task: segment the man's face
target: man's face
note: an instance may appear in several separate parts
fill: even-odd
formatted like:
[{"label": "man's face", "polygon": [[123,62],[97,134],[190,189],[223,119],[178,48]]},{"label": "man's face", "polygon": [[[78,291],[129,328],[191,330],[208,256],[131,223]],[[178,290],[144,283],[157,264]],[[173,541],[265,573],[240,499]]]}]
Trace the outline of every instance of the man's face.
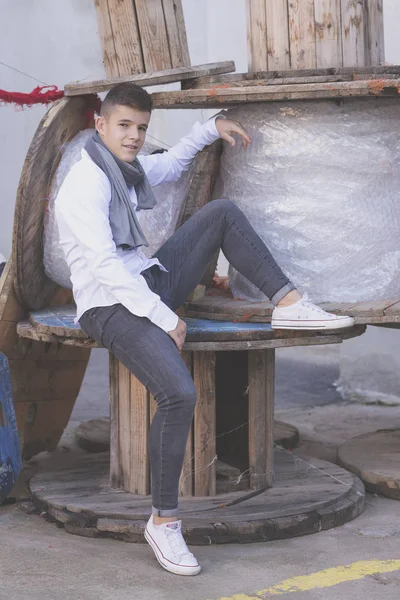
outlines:
[{"label": "man's face", "polygon": [[150,119],[151,114],[148,112],[141,112],[129,106],[118,105],[110,109],[109,114],[97,118],[96,123],[96,128],[105,144],[117,157],[126,162],[131,163],[136,157],[145,142],[146,133]]}]

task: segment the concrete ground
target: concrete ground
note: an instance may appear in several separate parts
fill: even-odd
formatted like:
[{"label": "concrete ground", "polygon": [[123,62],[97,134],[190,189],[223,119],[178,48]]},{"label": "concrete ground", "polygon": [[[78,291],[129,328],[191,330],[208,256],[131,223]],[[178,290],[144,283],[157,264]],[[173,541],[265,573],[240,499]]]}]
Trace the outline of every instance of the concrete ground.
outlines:
[{"label": "concrete ground", "polygon": [[[0,600],[148,600],[255,600],[280,595],[291,600],[400,600],[400,502],[367,494],[365,512],[355,520],[339,528],[300,538],[259,544],[198,547],[193,549],[203,567],[201,575],[194,578],[177,577],[160,569],[148,545],[138,545],[103,539],[89,539],[71,535],[35,514],[27,514],[29,503],[24,502],[0,508]],[[343,403],[333,384],[338,376],[338,346],[316,348],[278,350],[277,373],[277,417],[295,425],[300,429],[301,444],[297,452],[335,461],[337,445],[346,439],[365,432],[400,425],[400,407],[368,406]],[[73,432],[79,422],[108,414],[107,381],[107,357],[104,351],[98,350],[93,352],[88,372],[68,428],[60,445],[60,455],[74,444]],[[34,460],[39,464],[47,459],[42,455]]]}]

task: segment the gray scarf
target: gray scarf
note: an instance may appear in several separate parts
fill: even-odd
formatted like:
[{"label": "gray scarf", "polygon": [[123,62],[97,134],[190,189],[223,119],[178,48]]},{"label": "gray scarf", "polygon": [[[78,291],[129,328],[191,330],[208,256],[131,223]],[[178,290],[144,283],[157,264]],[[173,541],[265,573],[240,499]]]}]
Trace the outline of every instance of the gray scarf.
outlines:
[{"label": "gray scarf", "polygon": [[125,249],[131,249],[143,245],[149,245],[138,221],[135,210],[131,200],[128,188],[133,186],[136,192],[139,210],[153,208],[156,201],[149,182],[140,162],[136,159],[131,163],[123,161],[110,151],[104,143],[99,134],[95,132],[85,144],[85,149],[93,161],[106,175],[110,182],[111,188],[111,200],[109,218],[114,241],[117,247]]}]

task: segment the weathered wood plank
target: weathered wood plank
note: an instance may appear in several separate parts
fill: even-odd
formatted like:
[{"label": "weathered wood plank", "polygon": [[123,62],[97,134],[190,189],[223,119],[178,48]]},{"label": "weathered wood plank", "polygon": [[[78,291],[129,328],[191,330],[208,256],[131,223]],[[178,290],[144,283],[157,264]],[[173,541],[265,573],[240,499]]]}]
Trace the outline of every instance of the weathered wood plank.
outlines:
[{"label": "weathered wood plank", "polygon": [[250,479],[250,489],[257,490],[264,488],[267,484],[267,474],[268,470],[266,464],[267,451],[266,448],[267,443],[265,427],[267,422],[266,415],[266,368],[265,366],[266,350],[248,352],[248,375],[249,423],[249,457]]},{"label": "weathered wood plank", "polygon": [[75,82],[67,84],[64,89],[66,96],[75,96],[103,92],[108,90],[120,83],[129,82],[145,87],[182,81],[199,77],[222,73],[228,73],[236,70],[234,61],[226,61],[194,66],[185,66],[157,72],[134,74],[123,77],[115,77],[103,80],[88,82]]},{"label": "weathered wood plank", "polygon": [[313,68],[317,67],[316,60],[315,19],[314,14],[314,0],[290,0],[288,4],[289,24],[290,56],[290,64],[293,69],[306,68]]},{"label": "weathered wood plank", "polygon": [[185,21],[184,21],[182,4],[181,0],[162,0],[163,7],[170,52],[172,67],[190,66],[190,59],[186,33]]},{"label": "weathered wood plank", "polygon": [[148,443],[150,408],[150,394],[142,384],[131,373],[130,380],[131,408],[130,415],[130,442],[131,446],[130,483],[129,488],[125,487],[125,490],[135,494],[146,495],[150,493],[150,463],[148,451]]},{"label": "weathered wood plank", "polygon": [[365,7],[367,14],[365,26],[365,49],[366,53],[365,62],[366,65],[379,65],[384,62],[385,58],[384,43],[384,33],[383,10],[383,0],[366,0]]},{"label": "weathered wood plank", "polygon": [[267,26],[266,5],[265,0],[247,0],[247,28],[248,50],[248,62],[250,71],[268,70],[267,38]]},{"label": "weathered wood plank", "polygon": [[273,2],[266,0],[267,40],[268,66],[268,71],[273,71],[279,69],[286,69],[290,68],[289,37],[288,12],[288,0],[274,0]]},{"label": "weathered wood plank", "polygon": [[158,71],[172,68],[172,66],[165,21],[162,0],[135,0],[136,11],[141,37],[142,47],[145,69],[147,72],[154,71]]},{"label": "weathered wood plank", "polygon": [[236,105],[240,103],[289,100],[328,99],[351,97],[368,97],[395,96],[400,97],[400,79],[390,80],[381,79],[376,81],[362,81],[336,82],[325,84],[315,84],[272,86],[249,86],[241,88],[221,88],[190,90],[175,92],[160,92],[152,94],[155,108],[186,108],[205,107],[220,108],[224,106]]},{"label": "weathered wood plank", "polygon": [[365,39],[364,30],[365,26],[364,11],[364,2],[357,0],[341,0],[342,26],[343,66],[357,67],[365,65]]},{"label": "weathered wood plank", "polygon": [[110,401],[110,485],[111,489],[116,489],[121,487],[121,463],[119,437],[119,362],[112,353],[109,353],[109,379]]},{"label": "weathered wood plank", "polygon": [[115,49],[116,58],[118,65],[118,71],[111,72],[109,76],[124,76],[133,73],[142,73],[145,69],[141,44],[141,35],[139,31],[135,8],[132,0],[108,0],[108,4]]},{"label": "weathered wood plank", "polygon": [[195,410],[194,421],[194,488],[195,496],[213,496],[216,492],[216,431],[215,364],[216,360],[215,352],[196,352],[193,357],[193,371],[194,381],[198,394],[198,398]]},{"label": "weathered wood plank", "polygon": [[108,0],[94,0],[101,43],[103,62],[107,76],[119,76],[119,68],[117,55],[115,47],[113,32],[109,11]]},{"label": "weathered wood plank", "polygon": [[381,75],[380,79],[386,79],[385,75],[396,75],[400,76],[400,66],[391,65],[376,67],[372,66],[362,67],[342,67],[338,68],[334,67],[328,68],[268,71],[224,74],[207,76],[185,81],[182,84],[182,89],[200,88],[214,84],[221,85],[244,81],[254,81],[288,79],[294,79],[316,77],[339,76],[347,77],[351,80],[366,79],[370,78],[374,79]]},{"label": "weathered wood plank", "polygon": [[[358,75],[354,74],[301,77],[279,78],[271,78],[248,80],[233,80],[228,84],[224,84],[225,87],[237,88],[253,86],[276,86],[298,84],[326,83],[351,81],[378,80],[382,79],[382,75],[366,74],[362,74]],[[186,86],[182,86],[182,89],[212,89],[219,86],[214,82],[209,83],[204,81],[208,78],[201,78],[202,82],[198,79],[190,80],[190,85]],[[398,74],[386,74],[384,79],[398,79]]]},{"label": "weathered wood plank", "polygon": [[[130,385],[131,381],[131,375],[128,369],[120,362],[118,362],[118,402],[119,406],[118,413],[118,440],[120,465],[118,470],[120,474],[120,481],[118,487],[127,491],[131,489],[131,464],[132,456],[131,451],[132,447],[131,438],[131,389]],[[110,477],[112,481],[116,480],[114,473],[110,473]]]},{"label": "weathered wood plank", "polygon": [[332,67],[339,67],[343,65],[342,44],[341,17],[341,11],[340,0],[320,0],[315,3],[316,52],[316,64],[317,68]]}]

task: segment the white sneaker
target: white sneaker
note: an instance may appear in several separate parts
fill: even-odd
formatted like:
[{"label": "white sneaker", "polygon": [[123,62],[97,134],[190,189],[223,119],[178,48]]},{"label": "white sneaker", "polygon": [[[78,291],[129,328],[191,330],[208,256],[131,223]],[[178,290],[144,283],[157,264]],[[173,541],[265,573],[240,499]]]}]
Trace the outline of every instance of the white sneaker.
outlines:
[{"label": "white sneaker", "polygon": [[325,311],[308,300],[308,295],[304,294],[302,298],[294,304],[286,307],[275,307],[272,314],[272,329],[279,329],[304,330],[331,330],[352,327],[354,324],[354,318],[347,316],[339,316]]},{"label": "white sneaker", "polygon": [[172,522],[157,526],[153,522],[153,514],[147,524],[144,535],[146,540],[152,548],[160,565],[169,572],[180,575],[196,575],[201,572],[201,567],[194,556],[189,550],[185,542],[181,532],[181,521]]}]

